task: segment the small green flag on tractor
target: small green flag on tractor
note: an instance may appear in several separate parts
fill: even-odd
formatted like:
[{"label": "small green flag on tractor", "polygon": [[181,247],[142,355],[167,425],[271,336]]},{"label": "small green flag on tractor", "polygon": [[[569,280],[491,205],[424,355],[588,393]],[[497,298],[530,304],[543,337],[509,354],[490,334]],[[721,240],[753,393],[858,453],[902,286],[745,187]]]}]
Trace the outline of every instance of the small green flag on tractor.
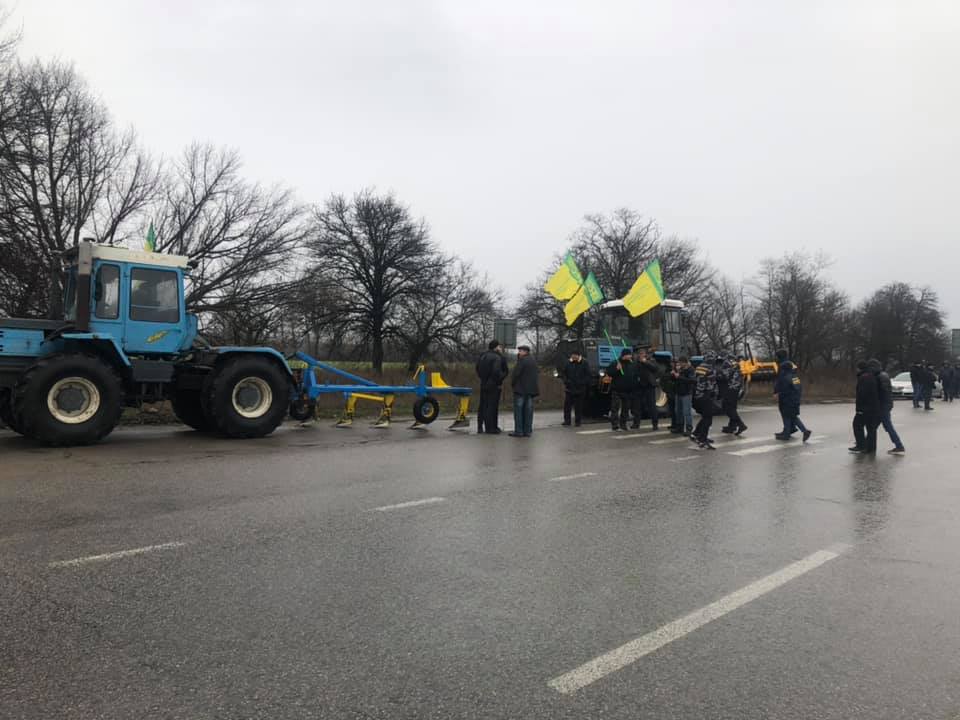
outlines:
[{"label": "small green flag on tractor", "polygon": [[592,271],[573,297],[566,305],[564,310],[567,325],[571,326],[582,314],[595,305],[603,301],[604,297],[603,293]]},{"label": "small green flag on tractor", "polygon": [[632,317],[637,317],[662,304],[665,296],[662,283],[660,261],[656,259],[647,265],[632,287],[623,299],[624,306]]},{"label": "small green flag on tractor", "polygon": [[584,282],[583,278],[572,255],[568,253],[558,269],[550,278],[545,285],[544,289],[557,300],[568,300],[574,297]]},{"label": "small green flag on tractor", "polygon": [[145,242],[145,250],[152,253],[156,251],[156,235],[153,223],[151,221],[148,231]]}]

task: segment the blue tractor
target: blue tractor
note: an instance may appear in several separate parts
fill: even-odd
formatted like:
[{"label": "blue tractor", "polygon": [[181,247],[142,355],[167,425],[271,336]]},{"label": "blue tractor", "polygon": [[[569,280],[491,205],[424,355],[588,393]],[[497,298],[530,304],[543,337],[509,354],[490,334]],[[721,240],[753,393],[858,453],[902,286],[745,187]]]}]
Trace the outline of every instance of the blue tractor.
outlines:
[{"label": "blue tractor", "polygon": [[117,426],[124,407],[169,399],[179,420],[193,428],[237,439],[267,436],[284,420],[296,391],[293,376],[282,354],[268,347],[211,347],[198,339],[198,320],[185,308],[184,281],[192,266],[188,258],[130,250],[82,242],[65,255],[66,288],[64,317],[60,320],[0,319],[0,420],[14,431],[48,445],[83,445],[98,442]]}]

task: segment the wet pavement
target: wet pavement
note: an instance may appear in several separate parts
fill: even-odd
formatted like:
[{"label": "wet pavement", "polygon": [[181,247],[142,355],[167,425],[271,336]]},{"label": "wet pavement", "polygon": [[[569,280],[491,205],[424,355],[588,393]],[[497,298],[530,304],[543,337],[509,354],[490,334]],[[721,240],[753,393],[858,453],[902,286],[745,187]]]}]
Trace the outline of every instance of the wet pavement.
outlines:
[{"label": "wet pavement", "polygon": [[612,434],[601,425],[562,429],[555,413],[543,413],[530,440],[447,432],[438,424],[427,431],[285,427],[262,441],[225,441],[171,428],[121,429],[99,447],[49,450],[0,431],[0,719],[12,718],[843,718],[960,718],[960,475],[957,471],[960,404],[925,413],[899,403],[893,417],[908,448],[906,457],[890,457],[884,435],[877,458],[849,455],[851,405],[806,406],[814,443],[778,443],[776,409],[751,408],[742,440],[716,434],[718,451],[696,451],[690,442],[648,431]]}]

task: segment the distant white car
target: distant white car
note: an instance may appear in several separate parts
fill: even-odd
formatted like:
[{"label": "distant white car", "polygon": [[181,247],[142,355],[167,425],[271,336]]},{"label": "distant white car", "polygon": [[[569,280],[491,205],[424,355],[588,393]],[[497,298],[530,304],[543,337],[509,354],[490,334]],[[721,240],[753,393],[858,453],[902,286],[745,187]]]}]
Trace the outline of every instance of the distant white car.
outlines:
[{"label": "distant white car", "polygon": [[[891,379],[892,393],[894,399],[911,399],[913,394],[913,387],[909,372],[903,372]],[[936,398],[942,398],[942,384],[938,379],[934,386],[933,396]]]}]

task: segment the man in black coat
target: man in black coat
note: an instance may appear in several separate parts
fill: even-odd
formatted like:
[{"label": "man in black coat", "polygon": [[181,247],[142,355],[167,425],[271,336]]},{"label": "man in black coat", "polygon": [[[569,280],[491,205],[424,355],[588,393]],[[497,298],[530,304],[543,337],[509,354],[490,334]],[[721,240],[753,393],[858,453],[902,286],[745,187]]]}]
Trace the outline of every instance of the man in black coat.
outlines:
[{"label": "man in black coat", "polygon": [[612,363],[606,369],[606,374],[610,378],[611,394],[611,407],[610,418],[614,430],[626,430],[632,404],[637,388],[637,372],[633,360],[632,349],[624,348],[621,352],[620,359]]},{"label": "man in black coat", "polygon": [[945,402],[953,402],[953,383],[954,379],[953,370],[948,362],[944,362],[940,371],[940,380],[942,388],[942,397]]},{"label": "man in black coat", "polygon": [[925,374],[924,367],[922,363],[915,362],[910,368],[910,376],[913,393],[912,394],[913,408],[920,408],[920,401],[922,397],[923,382],[923,378]]},{"label": "man in black coat", "polygon": [[656,392],[660,369],[656,362],[650,359],[646,350],[640,349],[637,354],[635,366],[636,367],[637,385],[634,397],[634,405],[632,409],[634,420],[632,425],[634,429],[639,428],[641,418],[645,416],[651,419],[653,431],[658,428],[659,414],[656,404]]},{"label": "man in black coat", "polygon": [[488,350],[481,355],[476,364],[476,371],[480,381],[480,397],[478,411],[478,433],[499,434],[498,413],[503,383],[508,375],[508,368],[501,344],[495,340],[491,340],[488,346]]},{"label": "man in black coat", "polygon": [[882,421],[883,413],[883,407],[880,385],[876,368],[880,366],[877,360],[870,363],[862,362],[858,363],[855,416],[853,423],[853,430],[856,444],[850,448],[851,452],[867,454],[876,454],[877,430]]},{"label": "man in black coat", "polygon": [[933,364],[929,364],[923,369],[921,377],[922,397],[924,404],[924,410],[929,411],[933,410],[931,405],[937,377]]},{"label": "man in black coat", "polygon": [[590,366],[579,351],[575,350],[571,354],[569,359],[561,371],[560,375],[564,385],[565,393],[563,411],[563,426],[571,426],[571,411],[573,411],[576,427],[581,426],[583,407],[587,392],[593,380]]},{"label": "man in black coat", "polygon": [[539,369],[535,360],[530,354],[530,346],[523,345],[518,347],[518,359],[513,371],[511,381],[513,393],[514,411],[514,431],[510,433],[510,437],[531,437],[533,428],[534,400],[539,394],[539,385],[538,381]]}]

